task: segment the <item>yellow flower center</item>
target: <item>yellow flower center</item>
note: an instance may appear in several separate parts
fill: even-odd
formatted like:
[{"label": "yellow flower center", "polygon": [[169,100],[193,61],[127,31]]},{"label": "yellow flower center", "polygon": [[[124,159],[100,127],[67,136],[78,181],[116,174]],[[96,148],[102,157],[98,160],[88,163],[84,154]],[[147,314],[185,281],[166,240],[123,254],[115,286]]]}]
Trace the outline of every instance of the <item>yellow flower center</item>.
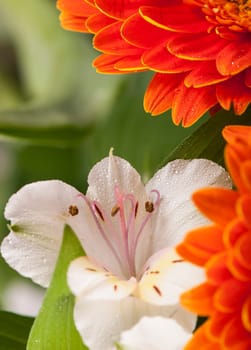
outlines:
[{"label": "yellow flower center", "polygon": [[251,0],[202,0],[200,5],[202,5],[203,12],[204,12],[208,21],[217,25],[227,26],[231,30],[239,32],[251,32]]}]

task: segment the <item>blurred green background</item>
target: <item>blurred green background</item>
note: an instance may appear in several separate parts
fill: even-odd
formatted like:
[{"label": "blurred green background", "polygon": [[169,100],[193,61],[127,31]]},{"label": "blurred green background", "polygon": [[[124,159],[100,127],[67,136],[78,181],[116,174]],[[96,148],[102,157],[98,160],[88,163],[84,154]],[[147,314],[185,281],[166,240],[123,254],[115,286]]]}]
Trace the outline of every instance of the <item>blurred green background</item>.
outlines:
[{"label": "blurred green background", "polygon": [[[86,188],[86,177],[92,165],[108,154],[110,147],[114,147],[114,153],[129,160],[142,175],[145,180],[156,170],[161,162],[180,141],[194,130],[173,126],[169,113],[153,118],[143,111],[143,95],[152,74],[145,73],[126,75],[108,76],[97,74],[91,65],[93,58],[97,56],[91,44],[91,36],[65,31],[60,26],[55,0],[0,0],[0,175],[0,240],[9,232],[3,214],[5,204],[9,197],[23,185],[34,181],[48,179],[60,179],[76,187],[84,192]],[[0,304],[6,309],[5,293],[16,278],[21,278],[0,259]]]}]

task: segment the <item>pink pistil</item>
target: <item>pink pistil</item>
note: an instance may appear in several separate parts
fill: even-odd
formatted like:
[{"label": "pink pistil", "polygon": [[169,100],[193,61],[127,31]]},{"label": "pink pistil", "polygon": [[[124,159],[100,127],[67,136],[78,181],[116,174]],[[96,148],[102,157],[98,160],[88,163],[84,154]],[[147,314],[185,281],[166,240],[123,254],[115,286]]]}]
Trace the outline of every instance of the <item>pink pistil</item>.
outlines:
[{"label": "pink pistil", "polygon": [[[136,262],[137,246],[147,224],[158,208],[161,200],[159,192],[156,190],[152,190],[151,193],[155,193],[158,196],[154,202],[138,203],[138,202],[133,194],[123,194],[116,185],[114,191],[116,202],[114,208],[111,208],[111,212],[107,213],[102,207],[100,203],[96,201],[90,201],[86,196],[82,195],[81,196],[85,201],[92,214],[92,216],[95,222],[99,232],[102,238],[106,243],[109,249],[116,259],[126,278],[133,276],[136,276]],[[136,224],[138,209],[140,205],[145,205],[146,214],[137,231],[136,230]],[[117,225],[116,215],[119,215],[119,228]],[[129,202],[130,208],[125,204]]]}]

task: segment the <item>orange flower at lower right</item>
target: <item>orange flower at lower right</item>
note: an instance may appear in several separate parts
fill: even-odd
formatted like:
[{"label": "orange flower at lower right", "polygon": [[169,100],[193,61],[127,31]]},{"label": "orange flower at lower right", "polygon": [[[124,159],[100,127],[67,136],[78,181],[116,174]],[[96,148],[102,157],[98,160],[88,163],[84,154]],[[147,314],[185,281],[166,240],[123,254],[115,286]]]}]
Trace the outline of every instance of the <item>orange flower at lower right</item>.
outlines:
[{"label": "orange flower at lower right", "polygon": [[251,126],[227,126],[223,131],[223,135],[227,142],[225,150],[225,161],[236,189],[230,190],[219,188],[205,188],[194,193],[193,200],[200,211],[212,221],[211,225],[194,230],[188,233],[184,240],[177,248],[178,253],[187,260],[202,267],[205,272],[205,282],[181,295],[181,303],[189,310],[199,315],[208,317],[207,321],[196,330],[190,341],[186,346],[184,350],[251,350],[251,344]]}]

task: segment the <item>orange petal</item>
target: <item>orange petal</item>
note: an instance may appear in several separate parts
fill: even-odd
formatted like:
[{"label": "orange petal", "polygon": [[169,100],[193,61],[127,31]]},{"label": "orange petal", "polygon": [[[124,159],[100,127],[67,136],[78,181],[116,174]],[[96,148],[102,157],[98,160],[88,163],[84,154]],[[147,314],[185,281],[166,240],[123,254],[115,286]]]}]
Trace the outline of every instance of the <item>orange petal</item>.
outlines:
[{"label": "orange petal", "polygon": [[[93,66],[97,69],[95,70],[100,73],[111,74],[121,74],[124,73],[115,68],[115,65],[119,60],[124,58],[125,57],[115,56],[104,55],[106,54],[98,56],[93,62]],[[123,72],[126,73],[128,72]]]},{"label": "orange petal", "polygon": [[215,95],[215,87],[213,86],[206,87],[200,88],[194,88],[192,87],[188,88],[182,83],[179,87],[175,92],[172,111],[172,116],[174,124],[179,125],[182,121],[182,126],[187,127],[191,126],[193,124],[201,117],[212,107],[218,102]]},{"label": "orange petal", "polygon": [[222,231],[216,226],[212,226],[208,227],[203,227],[192,231],[187,234],[183,242],[176,247],[179,254],[180,255],[191,262],[196,264],[202,266],[212,257],[212,255],[224,249],[224,246],[222,240]]},{"label": "orange petal", "polygon": [[245,73],[245,83],[247,87],[251,88],[251,68],[248,68]]},{"label": "orange petal", "polygon": [[175,32],[188,33],[208,32],[207,31],[210,26],[210,23],[206,21],[202,13],[200,8],[188,6],[172,6],[171,7],[169,3],[167,7],[158,7],[156,6],[152,7],[144,6],[140,7],[139,11],[143,18],[147,21],[161,28]]},{"label": "orange petal", "polygon": [[183,36],[185,35],[180,35],[175,37],[169,41],[167,46],[171,53],[181,58],[189,60],[207,61],[214,60],[219,52],[225,45],[225,41],[220,39],[217,35],[212,33],[213,34],[203,34],[189,35]]},{"label": "orange petal", "polygon": [[193,336],[186,346],[185,346],[184,350],[221,350],[220,345],[215,342],[212,341],[207,337],[206,332],[206,326],[208,321],[202,325],[200,328],[196,330]]},{"label": "orange petal", "polygon": [[206,270],[207,280],[214,285],[220,285],[225,281],[232,277],[226,265],[226,258],[227,254],[223,250],[223,252],[212,257],[208,262],[205,267]]},{"label": "orange petal", "polygon": [[243,324],[246,330],[251,333],[251,296],[249,296],[245,301],[243,305],[241,317],[243,322]]},{"label": "orange petal", "polygon": [[234,143],[234,145],[237,141],[242,139],[245,143],[248,139],[251,139],[251,128],[250,126],[236,125],[229,125],[225,127],[224,128],[222,132],[223,136],[227,142],[231,144]]},{"label": "orange petal", "polygon": [[196,62],[189,61],[178,58],[167,51],[169,50],[162,44],[157,46],[157,45],[150,49],[145,51],[142,57],[142,60],[147,67],[155,71],[163,73],[182,73],[190,70],[196,67]]},{"label": "orange petal", "polygon": [[93,45],[96,49],[103,52],[103,53],[117,55],[135,55],[139,53],[140,55],[141,51],[141,50],[130,45],[126,42],[123,39],[120,34],[121,22],[115,22],[104,28],[97,33],[94,38]]},{"label": "orange petal", "polygon": [[229,145],[227,145],[225,149],[225,162],[230,173],[234,183],[240,192],[245,192],[246,190],[246,185],[244,181],[243,183],[243,178],[241,173],[240,171],[243,161],[243,159],[248,152],[245,152],[244,148],[240,146],[237,150]]},{"label": "orange petal", "polygon": [[197,207],[211,220],[215,222],[220,225],[225,225],[229,223],[236,215],[235,210],[235,205],[238,198],[238,193],[234,191],[226,189],[220,188],[209,188],[203,189],[198,191],[193,194],[193,199]]},{"label": "orange petal", "polygon": [[213,341],[219,341],[225,326],[231,321],[231,318],[232,314],[229,314],[221,313],[217,311],[216,310],[207,322],[206,327],[206,333],[209,339],[210,339]]},{"label": "orange petal", "polygon": [[250,289],[250,287],[247,283],[243,283],[233,278],[225,282],[219,287],[214,296],[214,305],[217,310],[224,313],[230,313],[237,312],[239,311],[248,294]]},{"label": "orange petal", "polygon": [[101,13],[94,14],[87,19],[85,23],[87,28],[88,28],[89,32],[96,33],[105,27],[115,22],[114,21],[114,20],[108,17]]},{"label": "orange petal", "polygon": [[[251,228],[251,195],[247,194],[240,197],[237,203],[237,212],[244,221],[245,224],[250,228]],[[250,247],[251,249],[251,246]]]},{"label": "orange petal", "polygon": [[188,87],[196,87],[196,88],[210,85],[215,84],[228,79],[228,78],[229,77],[220,75],[216,68],[215,63],[215,61],[208,61],[210,62],[205,62],[197,63],[197,64],[196,68],[191,71],[187,76],[184,81],[184,84]]},{"label": "orange petal", "polygon": [[197,315],[206,316],[212,314],[214,307],[213,300],[214,294],[217,289],[213,286],[207,283],[204,283],[182,294],[180,300],[182,305],[186,308],[192,312],[199,314]]},{"label": "orange petal", "polygon": [[124,72],[124,71],[129,73],[132,72],[146,71],[147,69],[142,63],[140,55],[132,55],[130,56],[124,57],[122,58],[114,64],[114,68],[118,69],[119,71]]},{"label": "orange petal", "polygon": [[218,101],[224,109],[229,110],[232,103],[234,108],[235,114],[240,115],[244,113],[251,101],[251,89],[246,86],[244,82],[244,74],[239,74],[229,79],[224,82],[218,84],[216,88],[216,94]]},{"label": "orange petal", "polygon": [[219,72],[223,75],[234,75],[242,71],[250,66],[251,62],[251,49],[250,40],[248,39],[243,41],[237,40],[231,41],[227,46],[218,53],[216,60],[216,65]]},{"label": "orange petal", "polygon": [[243,236],[247,231],[247,229],[246,225],[244,225],[243,221],[242,221],[238,218],[237,218],[231,222],[227,226],[224,231],[223,238],[224,243],[227,249],[232,249],[235,245],[239,238]]},{"label": "orange petal", "polygon": [[240,316],[241,315],[236,315],[232,320],[225,328],[221,340],[223,349],[240,350],[250,350],[251,346],[251,340],[250,333],[244,329]]},{"label": "orange petal", "polygon": [[246,189],[250,192],[251,192],[251,160],[248,161],[246,161],[243,165],[242,163],[241,172],[241,176]]},{"label": "orange petal", "polygon": [[[113,18],[118,19],[125,19],[132,15],[133,14],[138,11],[139,8],[142,4],[142,0],[118,0],[114,1],[100,0],[95,0],[96,6],[104,13]],[[155,0],[144,0],[144,4],[151,5],[151,4],[155,5]]]},{"label": "orange petal", "polygon": [[173,99],[175,90],[183,80],[184,74],[171,75],[167,74],[162,74],[159,73],[155,74],[148,87],[145,94],[144,101],[144,106],[145,110],[153,115],[157,115],[162,113],[166,111],[172,107]]},{"label": "orange petal", "polygon": [[147,22],[137,13],[136,13],[125,21],[121,29],[121,33],[124,39],[129,43],[135,46],[142,48],[149,48],[153,47],[158,46],[159,43],[165,42],[169,38],[171,34],[166,31],[155,26]]}]

